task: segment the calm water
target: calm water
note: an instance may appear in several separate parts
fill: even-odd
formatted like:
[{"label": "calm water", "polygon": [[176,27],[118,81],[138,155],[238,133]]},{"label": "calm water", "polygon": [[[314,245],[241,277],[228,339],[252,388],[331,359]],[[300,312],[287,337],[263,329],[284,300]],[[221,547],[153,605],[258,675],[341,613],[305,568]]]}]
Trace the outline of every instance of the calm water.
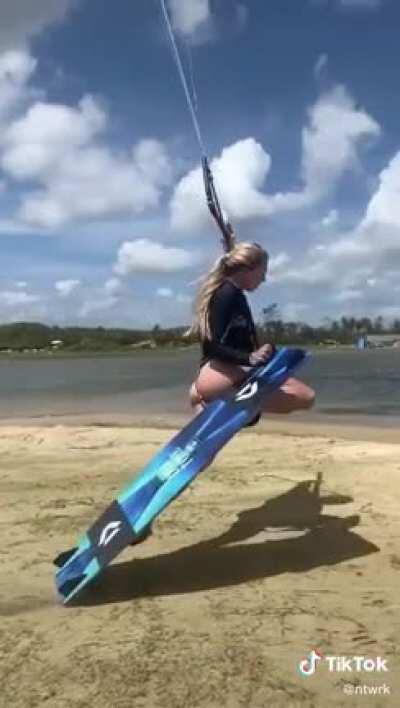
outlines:
[{"label": "calm water", "polygon": [[[187,413],[187,389],[197,368],[198,354],[194,349],[174,352],[142,352],[133,355],[42,359],[20,359],[0,358],[0,418],[74,414],[120,414],[160,415]],[[301,373],[301,377],[317,390],[317,402],[314,415],[322,416],[333,415],[346,419],[379,417],[382,424],[386,419],[391,426],[400,423],[400,350],[390,349],[370,351],[326,351],[316,353]]]}]

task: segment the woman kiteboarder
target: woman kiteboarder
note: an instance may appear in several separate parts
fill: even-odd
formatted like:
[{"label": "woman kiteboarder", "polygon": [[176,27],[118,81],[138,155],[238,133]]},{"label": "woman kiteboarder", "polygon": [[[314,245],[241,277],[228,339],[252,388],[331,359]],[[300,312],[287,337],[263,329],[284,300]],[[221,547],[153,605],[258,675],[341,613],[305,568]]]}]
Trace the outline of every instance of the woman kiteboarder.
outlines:
[{"label": "woman kiteboarder", "polygon": [[[273,344],[258,345],[255,324],[244,291],[255,291],[265,279],[268,266],[268,254],[259,244],[243,242],[233,246],[224,256],[220,258],[204,280],[197,297],[194,323],[190,331],[198,335],[201,342],[202,356],[198,375],[190,390],[190,400],[197,413],[208,402],[224,394],[230,389],[239,386],[248,375],[250,368],[264,363],[276,352]],[[276,391],[267,398],[263,410],[275,413],[289,413],[296,410],[312,408],[315,396],[314,391],[298,379],[291,377]]]}]

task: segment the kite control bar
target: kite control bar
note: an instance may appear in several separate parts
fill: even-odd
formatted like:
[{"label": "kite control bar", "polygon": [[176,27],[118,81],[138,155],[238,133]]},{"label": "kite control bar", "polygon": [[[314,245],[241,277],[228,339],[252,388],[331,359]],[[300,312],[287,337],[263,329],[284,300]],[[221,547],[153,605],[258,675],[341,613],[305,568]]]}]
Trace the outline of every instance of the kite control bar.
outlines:
[{"label": "kite control bar", "polygon": [[211,170],[209,166],[207,157],[203,155],[202,159],[203,177],[207,203],[210,212],[217,224],[222,234],[222,238],[221,241],[225,252],[229,252],[233,248],[235,241],[234,231],[231,224],[224,218],[215,187]]}]

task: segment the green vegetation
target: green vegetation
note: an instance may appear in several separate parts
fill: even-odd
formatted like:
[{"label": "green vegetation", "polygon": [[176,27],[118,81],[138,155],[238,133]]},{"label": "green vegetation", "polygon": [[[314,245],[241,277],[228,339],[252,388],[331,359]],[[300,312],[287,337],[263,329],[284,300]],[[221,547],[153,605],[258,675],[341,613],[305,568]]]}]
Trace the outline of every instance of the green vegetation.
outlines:
[{"label": "green vegetation", "polygon": [[[18,353],[25,352],[106,352],[124,352],[162,347],[181,347],[195,344],[196,339],[184,337],[186,327],[164,329],[158,324],[151,330],[141,330],[97,327],[93,328],[48,326],[38,323],[26,323],[22,322],[0,326],[0,352]],[[378,317],[373,320],[367,317],[359,319],[344,316],[339,320],[325,320],[323,325],[315,327],[299,322],[285,322],[279,316],[276,304],[264,309],[258,325],[260,342],[270,341],[281,345],[285,344],[313,346],[339,344],[346,345],[354,343],[358,336],[365,334],[384,334],[388,332],[400,334],[400,319],[384,326],[383,317]]]},{"label": "green vegetation", "polygon": [[400,319],[385,323],[384,318],[379,316],[373,319],[366,317],[358,318],[342,316],[339,320],[333,320],[326,318],[321,326],[314,327],[301,322],[285,322],[280,318],[277,305],[275,304],[263,309],[261,318],[258,327],[261,342],[272,342],[281,344],[304,345],[327,345],[340,344],[345,345],[354,344],[357,338],[363,335],[382,335],[389,333],[400,334]]},{"label": "green vegetation", "polygon": [[193,342],[182,337],[186,327],[167,329],[163,330],[158,325],[150,331],[99,327],[93,328],[48,326],[38,323],[16,323],[0,326],[0,352],[46,352],[51,351],[74,352],[100,352],[129,351],[137,349],[151,349],[160,346],[184,346]]}]

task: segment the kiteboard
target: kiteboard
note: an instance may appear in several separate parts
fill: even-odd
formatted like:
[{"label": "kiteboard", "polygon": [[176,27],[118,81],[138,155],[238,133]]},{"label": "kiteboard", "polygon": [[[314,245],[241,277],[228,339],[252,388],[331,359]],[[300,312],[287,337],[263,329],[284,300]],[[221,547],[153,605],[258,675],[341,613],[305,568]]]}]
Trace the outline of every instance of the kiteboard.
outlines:
[{"label": "kiteboard", "polygon": [[145,538],[152,522],[172,500],[176,498],[204,468],[208,466],[221,448],[242,428],[253,421],[260,412],[264,400],[286,380],[304,361],[308,354],[301,349],[284,347],[279,350],[268,363],[253,370],[239,389],[210,403],[158,452],[147,465],[107,508],[79,540],[77,546],[60,554],[54,561],[58,569],[55,577],[57,590],[65,604],[79,594],[124,548]]}]

